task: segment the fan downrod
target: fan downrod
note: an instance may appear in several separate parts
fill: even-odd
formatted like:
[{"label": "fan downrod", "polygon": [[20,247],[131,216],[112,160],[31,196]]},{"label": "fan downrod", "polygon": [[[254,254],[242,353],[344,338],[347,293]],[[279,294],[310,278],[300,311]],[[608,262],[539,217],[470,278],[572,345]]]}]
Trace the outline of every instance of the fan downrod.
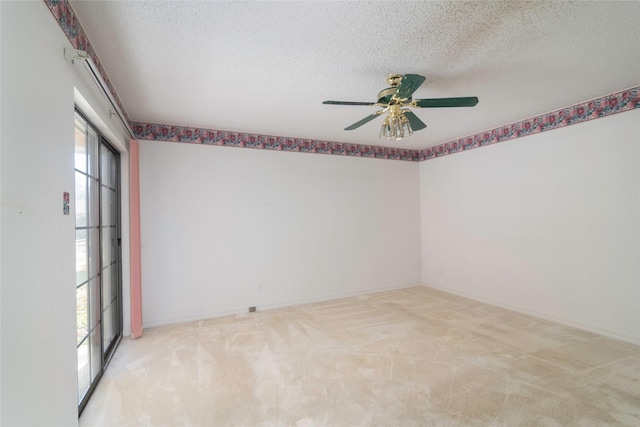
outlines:
[{"label": "fan downrod", "polygon": [[[398,90],[398,87],[403,80],[403,74],[390,74],[385,78],[390,87],[384,89],[378,93],[378,99],[377,103],[381,106],[393,105],[398,103],[402,104],[405,100],[401,100],[395,96]],[[410,102],[411,98],[410,96],[407,100]]]}]

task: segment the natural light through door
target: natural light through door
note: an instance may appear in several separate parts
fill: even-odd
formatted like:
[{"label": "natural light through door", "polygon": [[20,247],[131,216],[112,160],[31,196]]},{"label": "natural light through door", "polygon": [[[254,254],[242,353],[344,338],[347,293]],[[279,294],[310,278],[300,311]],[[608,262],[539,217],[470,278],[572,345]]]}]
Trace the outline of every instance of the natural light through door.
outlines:
[{"label": "natural light through door", "polygon": [[81,411],[101,375],[121,336],[122,327],[121,312],[120,260],[119,203],[118,185],[119,181],[118,154],[84,117],[76,111],[75,124],[75,193],[77,336],[78,378],[78,404]]}]

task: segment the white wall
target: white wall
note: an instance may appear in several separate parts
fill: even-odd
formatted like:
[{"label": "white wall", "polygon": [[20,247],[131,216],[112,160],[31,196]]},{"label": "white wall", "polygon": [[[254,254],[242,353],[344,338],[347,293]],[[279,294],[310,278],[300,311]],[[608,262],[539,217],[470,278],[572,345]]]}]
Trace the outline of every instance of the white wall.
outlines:
[{"label": "white wall", "polygon": [[111,141],[123,149],[125,140],[121,128],[110,121],[105,100],[86,76],[84,70],[66,61],[63,56],[63,48],[71,46],[43,1],[35,2],[0,2],[1,34],[1,208],[1,329],[1,425],[6,426],[71,426],[77,424],[77,387],[74,210],[68,217],[62,214],[62,192],[69,192],[74,201],[74,104],[79,93],[95,109],[89,113],[101,122],[100,126],[117,139]]},{"label": "white wall", "polygon": [[261,309],[364,293],[420,283],[420,263],[418,163],[208,146],[147,141],[140,143],[143,302],[144,326],[244,312],[252,305]]},{"label": "white wall", "polygon": [[422,281],[428,285],[640,343],[640,109],[565,128],[420,163],[420,184],[422,243]]}]

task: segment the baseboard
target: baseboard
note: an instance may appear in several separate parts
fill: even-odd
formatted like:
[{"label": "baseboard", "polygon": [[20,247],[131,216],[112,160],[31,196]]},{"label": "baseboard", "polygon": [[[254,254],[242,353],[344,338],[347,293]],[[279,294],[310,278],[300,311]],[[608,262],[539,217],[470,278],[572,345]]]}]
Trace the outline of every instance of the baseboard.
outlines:
[{"label": "baseboard", "polygon": [[422,284],[422,286],[455,295],[471,299],[480,302],[495,306],[516,312],[563,325],[615,339],[640,346],[640,337],[635,337],[606,329],[597,327],[579,322],[572,321],[568,319],[557,317],[533,310],[485,298],[465,292],[461,292],[429,284]]},{"label": "baseboard", "polygon": [[[367,295],[394,290],[410,288],[423,285],[420,283],[411,283],[413,284],[394,285],[371,289],[346,292],[289,300],[257,306],[257,311],[264,311],[294,306],[330,301],[340,299]],[[248,314],[246,306],[239,308],[232,308],[227,310],[223,310],[173,318],[162,319],[143,321],[143,328],[150,328],[210,319],[238,315],[244,315]]]}]

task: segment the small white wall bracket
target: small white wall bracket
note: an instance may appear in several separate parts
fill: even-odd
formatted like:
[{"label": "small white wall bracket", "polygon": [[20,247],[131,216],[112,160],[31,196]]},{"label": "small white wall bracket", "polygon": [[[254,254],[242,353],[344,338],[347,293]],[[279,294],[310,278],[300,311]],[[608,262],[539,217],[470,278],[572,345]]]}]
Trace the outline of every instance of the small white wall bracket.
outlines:
[{"label": "small white wall bracket", "polygon": [[64,48],[64,57],[68,60],[70,60],[73,64],[76,61],[86,62],[89,57],[86,51],[78,50],[79,49]]}]

